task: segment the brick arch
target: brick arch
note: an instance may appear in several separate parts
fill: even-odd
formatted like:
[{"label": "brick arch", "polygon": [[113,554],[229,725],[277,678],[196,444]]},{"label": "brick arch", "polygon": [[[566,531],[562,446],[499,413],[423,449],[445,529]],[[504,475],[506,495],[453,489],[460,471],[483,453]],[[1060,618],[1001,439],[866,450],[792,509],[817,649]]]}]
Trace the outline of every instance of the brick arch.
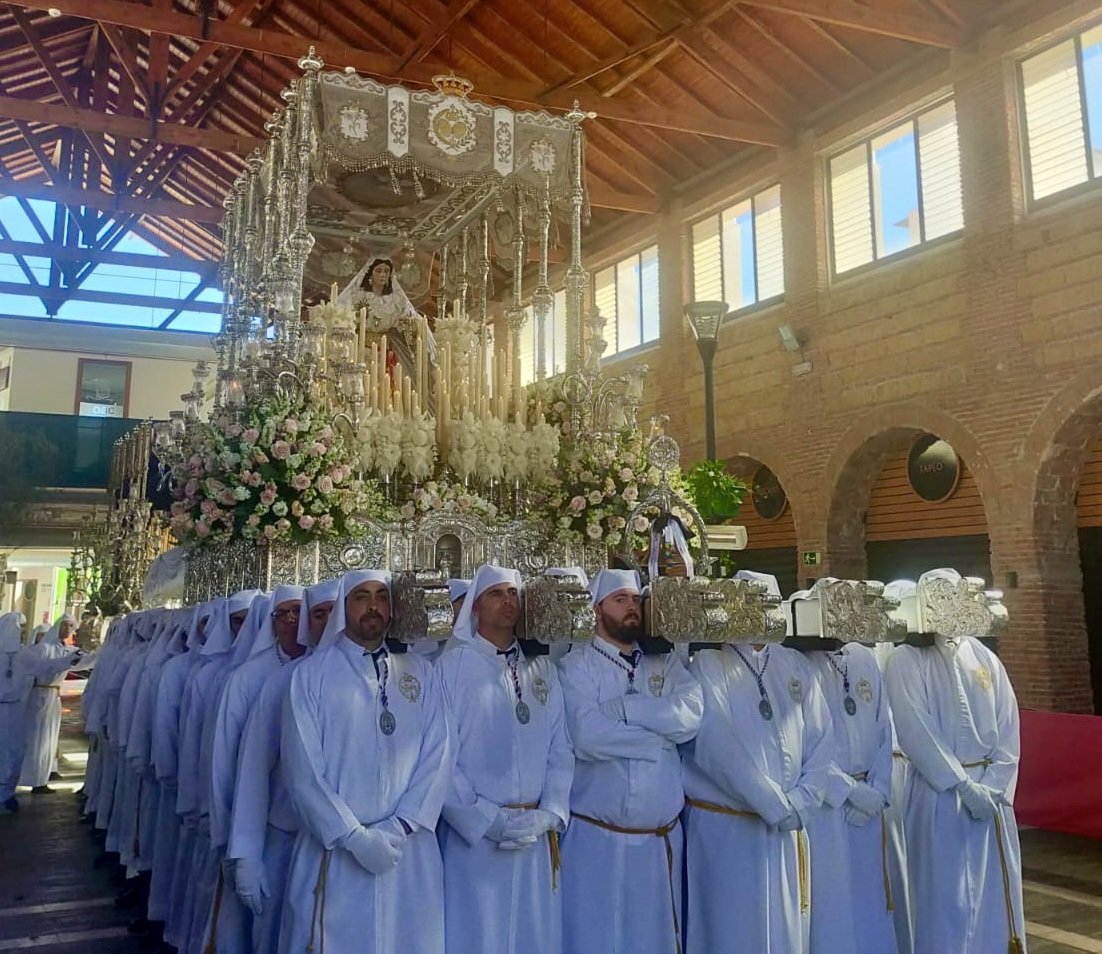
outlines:
[{"label": "brick arch", "polygon": [[[778,454],[775,446],[760,440],[739,435],[727,443],[722,441],[717,453],[720,459],[726,461],[729,470],[749,480],[759,464],[769,468],[777,478],[785,492],[798,539],[801,531],[801,518],[807,518],[804,509],[800,504],[803,500],[794,468]],[[721,446],[725,443],[736,445],[729,447]]]},{"label": "brick arch", "polygon": [[998,507],[996,476],[978,440],[966,426],[947,413],[930,407],[905,405],[877,409],[861,418],[848,429],[831,453],[823,470],[820,487],[824,496],[825,538],[829,571],[832,575],[860,579],[867,573],[864,520],[872,488],[888,458],[922,433],[932,433],[950,443],[975,477],[989,526]]},{"label": "brick arch", "polygon": [[1102,432],[1102,388],[1096,369],[1075,376],[1051,398],[1034,422],[1023,446],[1022,460],[1024,465],[1033,469],[1027,480],[1030,529],[1037,543],[1042,573],[1045,553],[1078,553],[1076,534],[1076,493],[1091,444]]}]

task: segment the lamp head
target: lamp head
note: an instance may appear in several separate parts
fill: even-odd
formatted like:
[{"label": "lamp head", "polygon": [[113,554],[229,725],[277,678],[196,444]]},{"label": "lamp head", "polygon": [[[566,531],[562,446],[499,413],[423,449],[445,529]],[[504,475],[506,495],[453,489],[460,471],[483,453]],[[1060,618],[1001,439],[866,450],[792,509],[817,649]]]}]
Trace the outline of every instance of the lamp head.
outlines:
[{"label": "lamp head", "polygon": [[728,311],[727,303],[720,301],[696,301],[686,305],[684,309],[686,315],[689,319],[694,335],[698,342],[717,341],[720,324]]}]

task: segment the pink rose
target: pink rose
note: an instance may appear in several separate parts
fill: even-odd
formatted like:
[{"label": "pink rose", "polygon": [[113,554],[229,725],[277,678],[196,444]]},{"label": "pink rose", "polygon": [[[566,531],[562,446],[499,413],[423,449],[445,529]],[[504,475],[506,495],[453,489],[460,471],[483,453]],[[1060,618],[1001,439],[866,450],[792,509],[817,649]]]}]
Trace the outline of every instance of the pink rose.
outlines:
[{"label": "pink rose", "polygon": [[259,439],[259,431],[255,428],[248,428],[241,437],[245,443],[253,444]]},{"label": "pink rose", "polygon": [[256,464],[261,465],[269,462],[269,458],[264,452],[258,449],[253,454],[253,458]]},{"label": "pink rose", "polygon": [[326,445],[320,442],[314,442],[309,449],[311,454],[315,456],[323,456],[327,450]]},{"label": "pink rose", "polygon": [[325,425],[320,432],[320,436],[321,440],[326,441],[332,440],[334,433],[332,429],[329,425]]},{"label": "pink rose", "polygon": [[290,435],[296,434],[299,429],[299,424],[297,420],[293,418],[287,418],[283,423],[282,428],[284,432]]},{"label": "pink rose", "polygon": [[197,536],[201,538],[205,537],[209,534],[210,530],[209,526],[203,522],[199,522],[195,524],[194,530]]},{"label": "pink rose", "polygon": [[291,448],[288,442],[280,440],[273,443],[271,450],[273,457],[279,460],[286,460],[291,454]]},{"label": "pink rose", "polygon": [[264,536],[268,539],[272,539],[276,534],[276,527],[271,524],[264,527],[263,532]]},{"label": "pink rose", "polygon": [[277,495],[275,489],[269,486],[262,491],[260,495],[260,500],[263,505],[270,506],[274,503]]},{"label": "pink rose", "polygon": [[316,487],[319,492],[324,495],[327,495],[333,492],[334,486],[333,481],[328,475],[324,475],[317,479]]},{"label": "pink rose", "polygon": [[298,523],[299,527],[304,530],[309,530],[315,525],[315,518],[307,514],[305,514],[299,518]]},{"label": "pink rose", "polygon": [[254,513],[249,516],[246,521],[246,525],[250,527],[254,527],[259,526],[260,522],[260,516]]},{"label": "pink rose", "polygon": [[318,518],[318,522],[321,527],[326,530],[332,529],[334,522],[333,517],[329,514],[325,514]]},{"label": "pink rose", "polygon": [[263,478],[259,473],[253,472],[249,476],[248,484],[253,487],[259,487],[263,482]]},{"label": "pink rose", "polygon": [[579,512],[585,509],[586,503],[585,497],[579,495],[572,498],[569,505],[570,509],[576,512]]},{"label": "pink rose", "polygon": [[184,487],[184,492],[186,496],[191,497],[195,496],[199,488],[199,481],[193,477],[187,481]]},{"label": "pink rose", "polygon": [[309,488],[311,484],[311,480],[308,475],[300,473],[295,475],[291,481],[291,486],[296,490],[303,491]]},{"label": "pink rose", "polygon": [[285,518],[280,518],[275,525],[277,530],[284,531],[290,529],[291,525],[290,521]]}]

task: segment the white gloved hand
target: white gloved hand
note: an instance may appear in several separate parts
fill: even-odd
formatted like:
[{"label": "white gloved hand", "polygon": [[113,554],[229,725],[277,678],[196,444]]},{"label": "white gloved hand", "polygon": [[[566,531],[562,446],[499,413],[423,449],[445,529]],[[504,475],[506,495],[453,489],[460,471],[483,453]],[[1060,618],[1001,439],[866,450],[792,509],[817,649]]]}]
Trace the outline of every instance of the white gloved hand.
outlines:
[{"label": "white gloved hand", "polygon": [[264,899],[270,895],[265,868],[260,858],[246,858],[238,859],[235,866],[234,883],[236,892],[246,907],[257,917],[262,916]]},{"label": "white gloved hand", "polygon": [[991,789],[966,778],[955,787],[964,806],[973,819],[977,821],[984,821],[993,818],[997,810],[995,798]]},{"label": "white gloved hand", "polygon": [[507,826],[503,832],[502,837],[502,842],[533,840],[558,827],[558,818],[550,812],[536,808],[522,811],[517,819]]},{"label": "white gloved hand", "polygon": [[375,824],[369,826],[369,830],[377,831],[383,834],[399,851],[404,850],[404,846],[410,832],[397,816],[391,816]]},{"label": "white gloved hand", "polygon": [[499,844],[505,839],[505,832],[509,827],[514,826],[519,818],[524,814],[524,810],[501,807],[486,834],[486,838]]},{"label": "white gloved hand", "polygon": [[780,820],[777,824],[777,828],[782,831],[797,831],[803,828],[802,819],[797,811],[793,809],[789,814]]},{"label": "white gloved hand", "polygon": [[350,834],[343,843],[343,847],[350,852],[361,867],[373,874],[380,875],[392,869],[397,865],[401,855],[400,849],[395,846],[388,835],[376,829],[361,826]]},{"label": "white gloved hand", "polygon": [[844,809],[845,820],[848,824],[857,827],[861,827],[869,823],[873,816],[868,814],[851,804],[845,804]]},{"label": "white gloved hand", "polygon": [[883,810],[886,804],[886,800],[880,792],[865,782],[859,780],[847,794],[846,802],[865,814],[871,816],[878,814]]},{"label": "white gloved hand", "polygon": [[611,719],[625,724],[627,720],[625,706],[623,697],[617,697],[600,704],[599,708],[602,714]]}]

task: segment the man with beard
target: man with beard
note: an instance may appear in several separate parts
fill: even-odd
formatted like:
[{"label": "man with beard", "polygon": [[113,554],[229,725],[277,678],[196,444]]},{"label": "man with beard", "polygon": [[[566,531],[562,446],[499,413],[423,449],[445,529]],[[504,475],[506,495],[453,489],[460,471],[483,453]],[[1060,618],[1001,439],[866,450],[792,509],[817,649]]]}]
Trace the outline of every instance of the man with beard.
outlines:
[{"label": "man with beard", "polygon": [[443,884],[440,851],[434,831],[448,783],[452,763],[447,716],[433,668],[425,659],[413,653],[391,654],[384,641],[391,619],[391,576],[387,571],[355,570],[343,576],[331,614],[317,651],[295,665],[283,710],[281,771],[301,825],[292,855],[278,949],[286,954],[306,950],[384,954],[399,951],[440,954],[444,951]]},{"label": "man with beard", "polygon": [[644,656],[638,645],[643,634],[641,589],[636,571],[605,569],[589,585],[596,616],[596,639],[585,647],[576,647],[559,663],[568,727],[577,759],[571,798],[572,823],[563,843],[564,948],[576,954],[630,951],[646,954],[677,954],[680,950],[683,838],[678,819],[684,799],[678,745],[694,738],[704,710],[702,688],[674,654]]},{"label": "man with beard", "polygon": [[555,669],[546,655],[529,660],[521,654],[514,632],[520,615],[521,581],[518,571],[489,565],[478,568],[453,630],[453,637],[437,664],[457,734],[457,764],[444,808],[441,836],[445,874],[447,949],[456,952],[523,951],[529,954],[555,954],[562,950],[561,891],[558,882],[558,835],[567,825],[574,758],[566,730],[561,691]]}]

